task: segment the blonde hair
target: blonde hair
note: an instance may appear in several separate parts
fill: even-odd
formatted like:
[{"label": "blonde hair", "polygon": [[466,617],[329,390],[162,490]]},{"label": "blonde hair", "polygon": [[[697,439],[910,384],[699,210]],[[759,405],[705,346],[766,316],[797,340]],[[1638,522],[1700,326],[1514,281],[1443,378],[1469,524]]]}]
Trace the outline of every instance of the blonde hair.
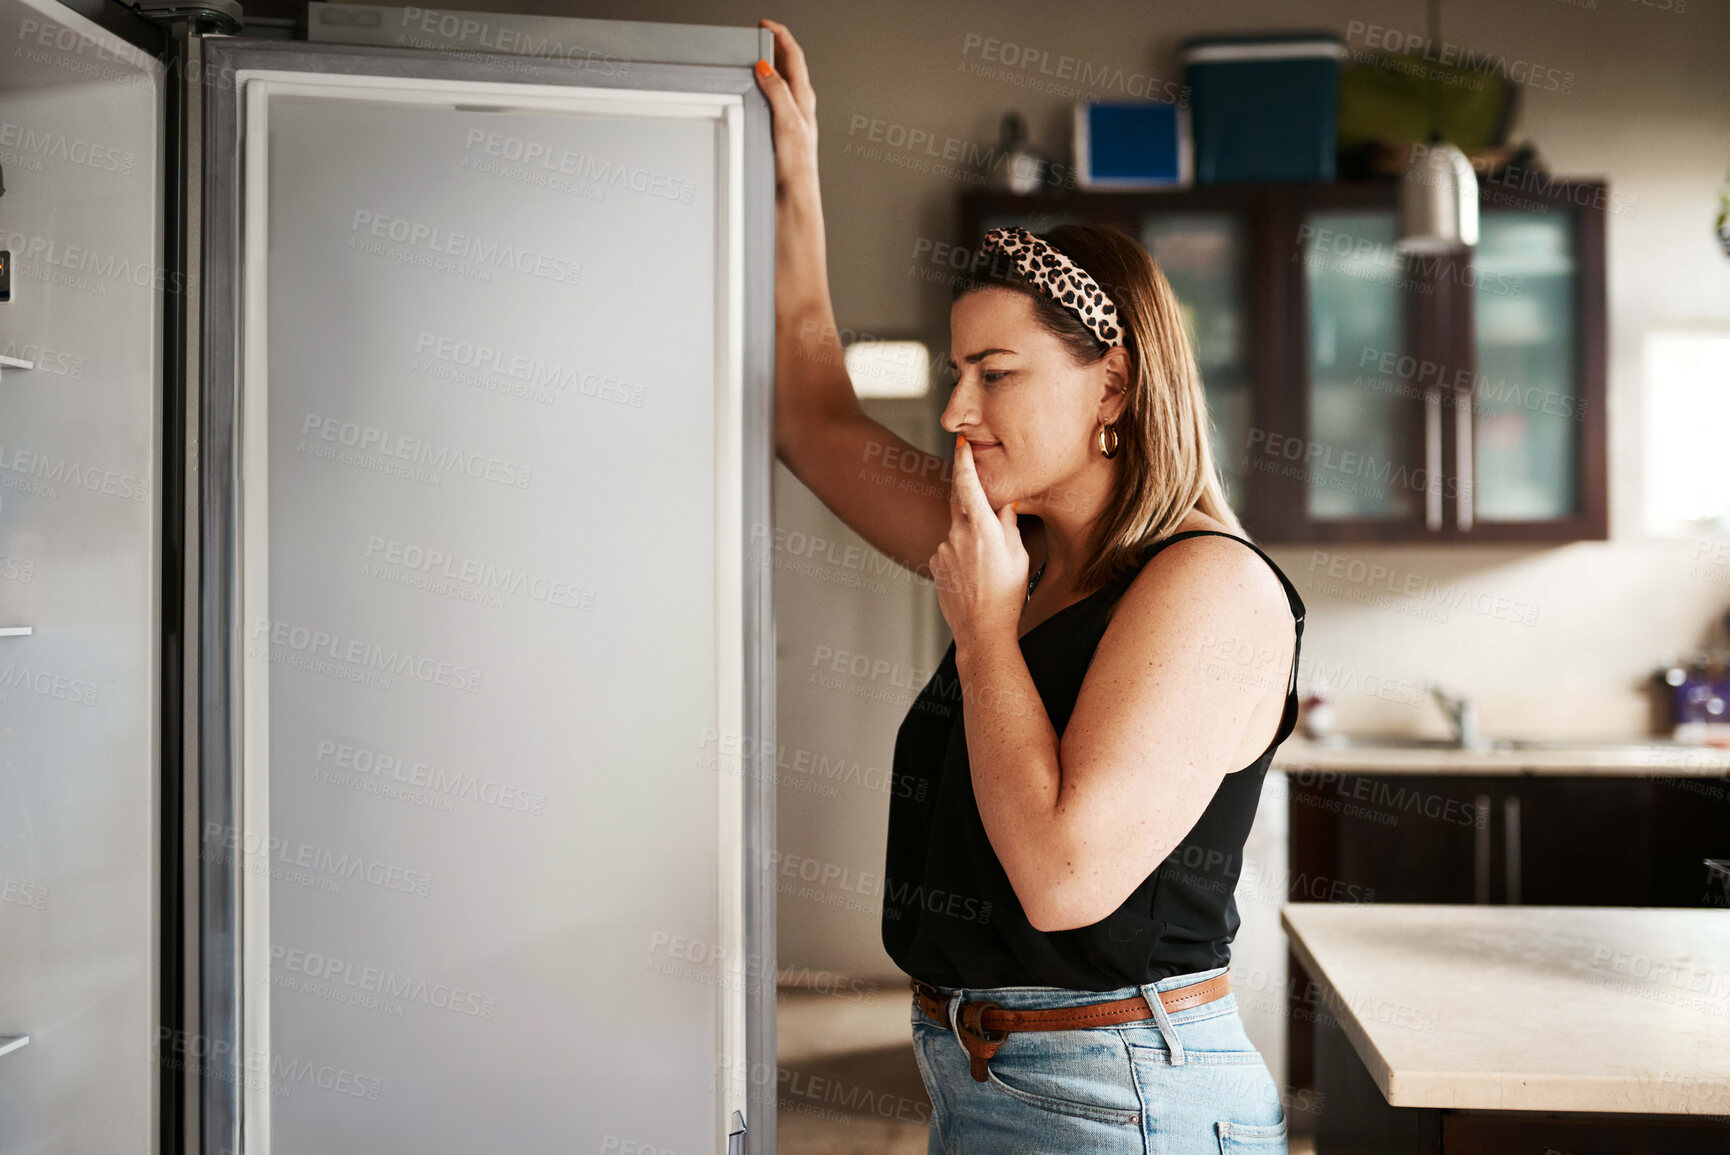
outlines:
[{"label": "blonde hair", "polygon": [[[1193,507],[1247,538],[1227,501],[1212,450],[1212,423],[1193,349],[1181,318],[1177,297],[1151,255],[1133,236],[1114,226],[1063,224],[1038,235],[1085,269],[1115,303],[1131,365],[1124,406],[1115,424],[1119,437],[1117,484],[1107,505],[1090,530],[1086,561],[1076,579],[1078,589],[1095,590],[1136,568],[1146,547],[1172,534]],[[954,283],[953,298],[986,287],[1005,287],[1031,297],[1039,324],[1065,344],[1079,365],[1096,364],[1108,347],[1073,313],[1024,279],[1001,257]]]}]

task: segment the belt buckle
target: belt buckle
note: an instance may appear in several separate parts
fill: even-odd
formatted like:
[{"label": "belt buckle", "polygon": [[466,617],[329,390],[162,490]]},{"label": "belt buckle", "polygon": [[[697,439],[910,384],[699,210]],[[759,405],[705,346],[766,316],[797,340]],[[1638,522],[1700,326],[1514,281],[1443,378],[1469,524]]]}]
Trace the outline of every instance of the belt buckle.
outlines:
[{"label": "belt buckle", "polygon": [[[948,1000],[934,986],[917,979],[910,979],[910,985],[914,998],[914,1005],[920,1015],[946,1030],[949,1029],[947,1006]],[[930,1010],[925,1007],[924,1002],[930,1003]]]},{"label": "belt buckle", "polygon": [[989,999],[963,1003],[956,1018],[955,1028],[970,1059],[970,1071],[976,1082],[988,1081],[987,1060],[992,1057],[1011,1033],[1007,1030],[999,1032],[996,1039],[985,1033],[982,1014],[989,1009],[1001,1009],[999,1005]]}]

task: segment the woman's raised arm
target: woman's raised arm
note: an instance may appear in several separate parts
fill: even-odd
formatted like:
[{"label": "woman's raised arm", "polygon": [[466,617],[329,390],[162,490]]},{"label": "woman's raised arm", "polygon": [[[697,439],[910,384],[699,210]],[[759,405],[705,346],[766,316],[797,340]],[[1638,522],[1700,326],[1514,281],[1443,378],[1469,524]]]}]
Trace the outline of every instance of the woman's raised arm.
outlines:
[{"label": "woman's raised arm", "polygon": [[835,514],[876,549],[922,576],[929,576],[928,560],[950,530],[951,463],[913,445],[864,413],[846,370],[827,279],[825,238],[816,161],[815,98],[802,51],[784,25],[765,19],[760,23],[773,32],[781,69],[767,72],[760,62],[757,81],[773,109],[776,158],[776,363],[775,442],[777,457]]}]

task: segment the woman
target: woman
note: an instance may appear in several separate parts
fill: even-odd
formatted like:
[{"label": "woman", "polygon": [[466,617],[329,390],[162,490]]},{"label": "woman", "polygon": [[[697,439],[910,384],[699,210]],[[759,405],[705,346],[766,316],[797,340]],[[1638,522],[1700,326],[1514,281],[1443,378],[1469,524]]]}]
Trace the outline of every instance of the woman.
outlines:
[{"label": "woman", "polygon": [[767,19],[785,75],[758,63],[759,85],[772,106],[777,157],[777,456],[872,546],[934,583],[955,642],[903,721],[895,746],[882,933],[887,952],[915,981],[910,1011],[916,1055],[934,1107],[930,1152],[1284,1151],[1285,1113],[1266,1065],[1245,1034],[1227,972],[1242,851],[1272,752],[1294,726],[1303,604],[1285,574],[1245,538],[1216,481],[1203,391],[1172,292],[1148,254],[1126,233],[1082,226],[992,232],[951,305],[952,390],[941,424],[956,437],[952,469],[864,415],[842,363],[828,287],[816,160],[815,99],[801,50],[784,26]]}]

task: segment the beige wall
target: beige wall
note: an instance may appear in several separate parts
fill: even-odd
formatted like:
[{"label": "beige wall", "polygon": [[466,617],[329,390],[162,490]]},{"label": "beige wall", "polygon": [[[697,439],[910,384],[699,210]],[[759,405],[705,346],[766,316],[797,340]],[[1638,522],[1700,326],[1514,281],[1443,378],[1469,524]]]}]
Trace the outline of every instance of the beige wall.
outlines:
[{"label": "beige wall", "polygon": [[[1596,0],[1595,9],[1549,0],[1448,0],[1443,39],[1572,76],[1568,93],[1527,88],[1522,125],[1559,175],[1604,178],[1638,207],[1609,219],[1611,541],[1558,547],[1348,548],[1351,557],[1541,605],[1533,628],[1457,609],[1443,623],[1354,601],[1351,590],[1325,590],[1309,549],[1271,550],[1305,595],[1310,610],[1300,679],[1347,680],[1337,713],[1343,726],[1444,732],[1434,707],[1385,700],[1373,687],[1434,681],[1472,695],[1487,733],[1633,734],[1649,725],[1644,681],[1666,655],[1701,644],[1730,601],[1730,586],[1692,573],[1693,540],[1648,540],[1641,529],[1641,339],[1647,328],[1689,323],[1730,324],[1730,262],[1714,250],[1710,229],[1717,188],[1730,164],[1730,4],[1688,0],[1680,13],[1635,0]],[[1040,147],[1064,150],[1071,98],[965,72],[967,37],[990,37],[1164,84],[1181,81],[1174,48],[1188,34],[1304,27],[1351,31],[1355,22],[1421,33],[1425,5],[1412,2],[1241,0],[1153,4],[1138,0],[745,4],[715,0],[625,0],[555,3],[503,0],[465,5],[564,15],[749,25],[765,14],[788,23],[806,48],[816,86],[833,293],[841,326],[878,334],[918,334],[946,351],[947,305],[943,287],[908,277],[918,238],[952,239],[961,180],[849,154],[854,118],[874,119],[989,146],[1005,109],[1022,109]],[[878,943],[876,885],[881,875],[887,796],[884,781],[899,720],[948,638],[930,624],[929,590],[844,550],[859,543],[784,471],[778,474],[780,526],[844,543],[821,552],[790,540],[778,576],[783,783],[779,829],[783,851],[839,876],[812,884],[784,876],[779,940],[782,964],[898,980]],[[889,668],[875,677],[822,676],[833,653],[863,654]],[[1246,910],[1246,932],[1270,921]]]}]

